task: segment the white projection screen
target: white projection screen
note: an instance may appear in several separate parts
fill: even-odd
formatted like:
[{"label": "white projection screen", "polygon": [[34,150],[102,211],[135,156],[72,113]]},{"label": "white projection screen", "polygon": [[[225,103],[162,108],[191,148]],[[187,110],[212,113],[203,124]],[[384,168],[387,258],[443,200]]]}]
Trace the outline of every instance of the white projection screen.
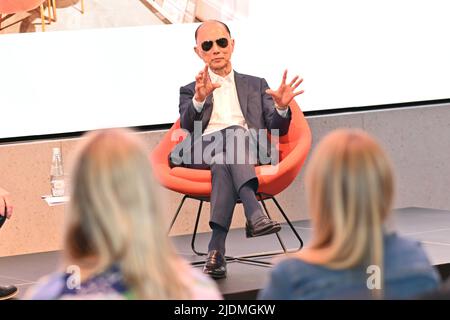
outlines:
[{"label": "white projection screen", "polygon": [[[289,70],[288,77],[298,74],[305,78],[302,86],[305,91],[297,100],[303,111],[331,110],[446,99],[450,99],[450,23],[447,0],[382,0],[373,1],[351,0],[309,0],[277,1],[249,0],[248,5],[248,16],[228,22],[236,45],[232,62],[236,71],[266,78],[271,87],[278,87],[284,68]],[[75,132],[110,127],[133,127],[173,123],[178,117],[178,95],[180,87],[192,81],[203,65],[194,52],[194,33],[198,23],[131,27],[0,35],[0,139],[5,139]]]}]

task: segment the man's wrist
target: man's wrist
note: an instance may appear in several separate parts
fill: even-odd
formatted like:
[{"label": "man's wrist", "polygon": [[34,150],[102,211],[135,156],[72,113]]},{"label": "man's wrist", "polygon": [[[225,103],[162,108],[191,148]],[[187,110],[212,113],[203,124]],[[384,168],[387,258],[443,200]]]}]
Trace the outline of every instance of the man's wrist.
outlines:
[{"label": "man's wrist", "polygon": [[203,107],[205,101],[199,102],[195,97],[195,95],[192,100],[193,105],[196,111],[199,113],[202,111]]},{"label": "man's wrist", "polygon": [[287,118],[288,117],[289,107],[287,107],[284,109],[276,108],[276,112],[283,118]]},{"label": "man's wrist", "polygon": [[283,111],[287,109],[288,107],[288,105],[282,106],[279,105],[275,102],[274,101],[275,108],[281,111]]},{"label": "man's wrist", "polygon": [[196,95],[194,95],[193,99],[199,104],[203,104],[206,99],[206,98],[201,99]]}]

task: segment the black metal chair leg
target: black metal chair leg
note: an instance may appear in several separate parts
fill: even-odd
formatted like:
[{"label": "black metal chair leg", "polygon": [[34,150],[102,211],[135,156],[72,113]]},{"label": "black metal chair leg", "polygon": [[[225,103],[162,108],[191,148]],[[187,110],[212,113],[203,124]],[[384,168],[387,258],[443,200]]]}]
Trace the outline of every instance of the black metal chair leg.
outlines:
[{"label": "black metal chair leg", "polygon": [[185,195],[182,200],[173,218],[172,219],[168,232],[168,234],[169,234],[176,220],[183,205],[187,197],[187,195]]},{"label": "black metal chair leg", "polygon": [[[293,225],[274,196],[266,194],[262,194],[258,193],[257,195],[262,204],[262,205],[267,216],[272,219],[263,198],[264,197],[272,199],[297,239],[298,239],[300,245],[298,249],[292,251],[288,251],[279,233],[275,233],[283,250],[284,251],[276,251],[259,253],[237,256],[226,256],[227,261],[237,260],[243,262],[257,264],[265,266],[270,266],[271,262],[257,260],[254,258],[263,257],[268,257],[285,253],[294,252],[300,250],[303,246],[303,241]],[[202,208],[203,202],[209,200],[185,195],[182,200],[171,222],[169,232],[172,228],[185,202],[186,198],[194,199],[200,202],[198,209],[193,233],[191,241],[191,247],[194,253],[200,256],[204,256],[208,253],[198,251],[195,246],[195,242]],[[199,264],[205,262],[195,262],[192,264]]]},{"label": "black metal chair leg", "polygon": [[197,251],[195,247],[195,238],[196,238],[199,221],[202,208],[203,200],[199,200],[200,202],[197,214],[194,230],[192,237],[191,243],[191,247],[194,253],[195,253],[200,256],[205,255],[207,255],[207,253]]},{"label": "black metal chair leg", "polygon": [[272,199],[279,210],[288,224],[298,240],[300,244],[300,246],[297,251],[302,249],[303,245],[303,241],[299,234],[298,233],[295,228],[287,217],[286,215],[277,201],[274,196],[271,196],[271,200]]},{"label": "black metal chair leg", "polygon": [[303,246],[303,242],[300,236],[279,204],[276,200],[274,196],[271,195],[258,193],[257,195],[262,204],[266,214],[271,220],[271,217],[263,199],[264,196],[273,200],[278,209],[281,213],[291,229],[297,239],[299,240],[300,246],[298,249],[290,251],[286,249],[286,247],[278,232],[276,235],[283,249],[283,251],[264,252],[264,253],[244,255],[242,256],[236,256],[235,259],[236,260],[243,262],[261,265],[262,266],[269,266],[273,263],[259,260],[256,260],[256,258],[261,257],[268,257],[286,253],[294,252],[300,250]]},{"label": "black metal chair leg", "polygon": [[[279,242],[284,252],[286,253],[287,251],[286,247],[280,235],[279,236],[279,232],[277,232],[276,235]],[[264,201],[261,195],[260,196],[260,200],[262,204],[267,216],[272,220],[272,217],[271,217]]]}]

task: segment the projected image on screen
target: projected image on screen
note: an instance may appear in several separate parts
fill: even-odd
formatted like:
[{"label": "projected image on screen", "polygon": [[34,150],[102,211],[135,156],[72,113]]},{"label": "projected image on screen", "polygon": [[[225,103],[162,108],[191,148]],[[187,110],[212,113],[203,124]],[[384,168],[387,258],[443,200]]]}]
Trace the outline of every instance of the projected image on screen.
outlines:
[{"label": "projected image on screen", "polygon": [[[12,33],[0,35],[0,108],[1,112],[0,139],[75,132],[110,127],[138,127],[173,123],[179,118],[179,88],[193,81],[204,65],[194,51],[195,42],[194,33],[199,24],[188,22],[194,20],[218,19],[227,23],[235,42],[231,65],[236,72],[265,78],[271,88],[278,88],[284,70],[289,69],[288,77],[299,74],[304,80],[302,87],[306,92],[295,99],[304,112],[354,110],[362,107],[390,105],[450,99],[450,43],[447,38],[450,27],[446,0],[434,0],[427,2],[416,0],[380,0],[373,2],[354,0],[278,0],[234,0],[84,0],[84,13],[80,13],[81,2],[73,0],[56,0],[57,23],[52,21],[51,27],[74,18],[71,31],[57,32]],[[135,6],[146,16],[156,16],[154,25],[128,9],[112,9],[117,3],[128,8]],[[79,28],[78,22],[98,19],[106,23],[93,27]],[[7,22],[12,16],[2,16],[1,33],[9,28]],[[71,5],[63,8],[62,1],[74,1]],[[104,14],[95,14],[96,10],[103,10]],[[64,18],[63,11],[70,12]]]},{"label": "projected image on screen", "polygon": [[191,23],[213,19],[231,21],[244,18],[248,15],[249,0],[115,0],[0,0],[0,13],[2,17],[0,26],[0,34],[38,32],[61,31],[116,27],[142,26],[181,23]]}]

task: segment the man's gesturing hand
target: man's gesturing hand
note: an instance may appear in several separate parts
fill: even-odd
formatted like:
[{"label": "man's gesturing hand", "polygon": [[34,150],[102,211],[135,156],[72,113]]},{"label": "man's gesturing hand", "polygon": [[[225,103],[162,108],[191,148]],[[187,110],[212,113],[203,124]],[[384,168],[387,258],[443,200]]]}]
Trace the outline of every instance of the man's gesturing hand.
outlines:
[{"label": "man's gesturing hand", "polygon": [[285,110],[291,102],[294,97],[303,93],[305,91],[303,90],[296,92],[295,93],[295,89],[304,81],[301,77],[299,80],[299,76],[295,76],[289,84],[286,84],[287,70],[285,70],[283,74],[282,81],[279,87],[276,91],[269,89],[266,90],[266,93],[271,95],[278,109]]},{"label": "man's gesturing hand", "polygon": [[217,88],[221,86],[220,84],[216,83],[212,83],[208,72],[208,65],[205,65],[205,68],[201,71],[200,71],[196,77],[195,93],[194,97],[196,101],[201,102],[203,102],[206,98],[208,96]]}]

